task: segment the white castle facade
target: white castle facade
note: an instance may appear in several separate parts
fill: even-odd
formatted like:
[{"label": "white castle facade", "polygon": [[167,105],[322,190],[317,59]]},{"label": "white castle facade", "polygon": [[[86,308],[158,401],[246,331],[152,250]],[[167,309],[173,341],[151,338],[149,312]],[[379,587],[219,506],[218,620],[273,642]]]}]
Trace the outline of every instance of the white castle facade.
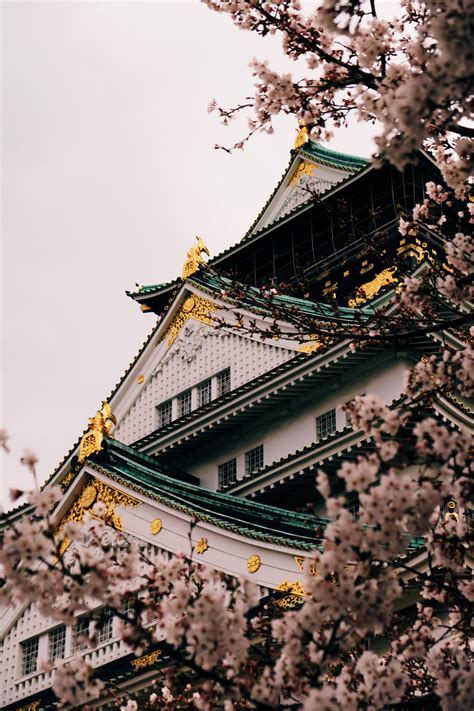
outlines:
[{"label": "white castle facade", "polygon": [[[290,285],[304,278],[306,294],[275,298],[280,309],[287,307],[298,313],[331,319],[332,301],[336,296],[340,317],[350,325],[354,316],[354,293],[362,287],[356,309],[376,309],[390,302],[396,284],[390,254],[406,260],[407,269],[418,270],[441,253],[435,234],[401,240],[397,227],[399,217],[421,197],[425,181],[438,172],[429,157],[420,154],[419,166],[402,174],[389,167],[377,171],[364,160],[332,152],[312,142],[302,130],[283,178],[247,235],[234,247],[202,265],[203,242],[189,252],[182,276],[170,284],[146,286],[131,294],[147,317],[158,316],[155,327],[85,436],[80,437],[46,485],[61,485],[64,494],[54,513],[60,527],[66,520],[83,521],[85,513],[99,499],[117,516],[125,533],[138,540],[151,557],[161,552],[171,555],[187,549],[191,521],[198,520],[192,532],[195,558],[230,575],[247,575],[259,585],[264,597],[276,590],[298,591],[305,557],[314,549],[325,523],[324,505],[314,486],[315,472],[321,468],[333,477],[341,463],[371,449],[372,443],[350,424],[343,407],[358,394],[375,393],[387,404],[396,404],[403,393],[405,371],[422,356],[437,351],[437,336],[426,336],[398,346],[371,346],[354,349],[348,336],[323,343],[310,335],[295,339],[291,324],[278,335],[267,333],[273,318],[259,288],[270,279]],[[83,643],[95,613],[80,615],[73,626],[59,625],[39,615],[33,606],[4,608],[0,613],[1,661],[0,707],[33,711],[57,707],[50,683],[54,670],[42,672],[41,660],[65,659],[82,653],[102,678],[114,678],[120,688],[144,694],[167,661],[157,646],[137,660],[120,638],[120,622],[112,615],[102,619],[95,647]],[[432,404],[438,416],[457,425],[472,426],[472,411],[460,401],[446,396]],[[362,237],[384,227],[387,260],[369,249]],[[423,564],[423,544],[415,541],[406,550],[414,570]],[[2,527],[7,528],[29,512],[26,506],[3,517]],[[230,271],[246,286],[240,299],[235,298]],[[116,424],[113,440],[101,426],[113,417]],[[357,515],[357,500],[348,495],[347,506]],[[314,505],[314,517],[302,512],[308,502]],[[375,217],[366,210],[369,203],[379,208]],[[111,702],[106,698],[95,705],[106,709]]]}]

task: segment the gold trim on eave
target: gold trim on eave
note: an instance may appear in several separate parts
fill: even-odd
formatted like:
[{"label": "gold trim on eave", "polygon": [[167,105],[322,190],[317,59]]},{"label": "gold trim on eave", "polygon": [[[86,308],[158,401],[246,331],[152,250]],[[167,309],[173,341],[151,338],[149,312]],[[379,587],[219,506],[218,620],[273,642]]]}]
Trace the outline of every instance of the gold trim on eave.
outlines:
[{"label": "gold trim on eave", "polygon": [[78,461],[82,462],[91,454],[102,450],[102,443],[104,434],[111,436],[111,432],[112,426],[117,424],[116,419],[111,410],[110,406],[106,401],[102,401],[102,409],[96,412],[96,414],[93,418],[89,418],[90,427],[83,436],[80,443]]},{"label": "gold trim on eave", "polygon": [[134,669],[138,669],[147,667],[157,662],[157,661],[161,655],[161,650],[156,650],[143,656],[136,659],[131,660],[131,664]]},{"label": "gold trim on eave", "polygon": [[218,308],[215,303],[200,296],[191,294],[184,302],[163,337],[163,339],[167,338],[167,346],[169,347],[173,344],[181,329],[190,318],[199,321],[208,325],[212,323],[210,313]]},{"label": "gold trim on eave", "polygon": [[[100,518],[91,511],[95,503],[102,502],[105,506],[104,514],[99,517],[118,530],[122,532],[123,528],[121,517],[117,514],[115,509],[119,506],[123,508],[134,508],[141,504],[141,501],[95,478],[89,478],[84,484],[83,488],[76,498],[72,506],[59,523],[55,535],[59,536],[62,532],[66,523],[70,521],[82,525],[87,511],[92,516]],[[65,551],[72,541],[64,536],[61,546],[61,553]]]},{"label": "gold trim on eave", "polygon": [[331,344],[331,339],[325,337],[321,337],[316,334],[310,334],[309,338],[312,340],[300,345],[297,351],[302,353],[311,354],[327,348]]}]

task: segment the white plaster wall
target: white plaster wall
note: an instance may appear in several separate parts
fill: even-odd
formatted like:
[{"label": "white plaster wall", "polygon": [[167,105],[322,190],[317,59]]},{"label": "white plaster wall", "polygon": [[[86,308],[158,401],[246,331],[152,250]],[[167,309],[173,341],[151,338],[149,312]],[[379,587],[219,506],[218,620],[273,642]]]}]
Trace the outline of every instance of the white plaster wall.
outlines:
[{"label": "white plaster wall", "polygon": [[[28,607],[17,622],[13,625],[3,641],[2,649],[0,655],[1,683],[0,687],[1,693],[0,699],[2,706],[41,688],[47,688],[50,684],[50,674],[32,674],[27,677],[22,677],[22,657],[20,651],[21,643],[42,633],[48,627],[48,622],[38,612],[35,607]],[[45,637],[40,640],[38,659],[38,668],[41,661],[47,661],[47,638]]]},{"label": "white plaster wall", "polygon": [[303,397],[293,401],[285,411],[277,410],[258,423],[254,422],[246,429],[236,430],[222,441],[214,443],[212,454],[196,459],[192,465],[187,465],[186,469],[200,478],[203,487],[215,490],[218,484],[218,465],[236,457],[237,461],[237,478],[242,478],[245,472],[245,452],[262,443],[264,444],[264,464],[268,465],[316,441],[316,416],[336,407],[336,427],[341,430],[346,424],[346,417],[341,407],[357,395],[368,393],[377,394],[384,402],[388,403],[400,396],[403,390],[403,380],[408,364],[399,359],[374,367],[367,361],[367,370],[335,390],[315,388]]},{"label": "white plaster wall", "polygon": [[127,413],[122,419],[115,433],[117,439],[127,444],[137,440],[155,430],[158,426],[156,406],[227,368],[231,368],[231,386],[233,390],[263,373],[279,365],[295,355],[294,351],[280,347],[268,345],[253,339],[223,332],[190,319],[182,330],[175,342],[156,365],[153,374]]}]

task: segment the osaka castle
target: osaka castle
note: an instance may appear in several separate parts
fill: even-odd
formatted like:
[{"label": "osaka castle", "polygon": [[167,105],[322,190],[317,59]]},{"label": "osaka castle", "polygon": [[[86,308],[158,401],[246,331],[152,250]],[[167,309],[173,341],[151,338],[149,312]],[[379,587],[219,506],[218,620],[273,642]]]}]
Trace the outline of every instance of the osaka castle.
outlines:
[{"label": "osaka castle", "polygon": [[[443,182],[435,163],[428,154],[419,152],[416,161],[402,172],[389,165],[376,167],[365,159],[327,149],[312,140],[301,126],[284,173],[245,236],[236,244],[217,255],[209,255],[204,238],[190,239],[181,274],[172,282],[142,286],[127,295],[137,303],[137,318],[150,318],[152,331],[110,395],[98,392],[98,401],[107,398],[44,486],[59,486],[63,494],[53,513],[59,531],[69,520],[82,525],[95,503],[103,502],[114,526],[152,556],[192,550],[193,559],[232,576],[248,576],[268,599],[279,591],[278,602],[287,607],[298,605],[304,593],[303,576],[304,561],[319,545],[327,520],[323,501],[314,484],[320,468],[343,490],[344,480],[335,475],[342,464],[372,450],[374,443],[353,426],[343,407],[357,395],[373,393],[395,408],[403,394],[405,373],[412,365],[440,349],[438,335],[429,333],[393,344],[375,342],[354,348],[350,328],[390,305],[401,275],[422,273],[431,263],[444,261],[443,238],[434,230],[423,228],[415,235],[400,236],[399,221],[423,200],[426,181]],[[113,680],[115,687],[145,700],[165,668],[173,664],[158,643],[137,657],[120,637],[120,619],[101,610],[83,611],[70,626],[47,619],[31,605],[1,609],[1,708],[27,711],[55,708],[58,703],[51,686],[55,663],[81,653],[94,668],[98,679]],[[457,427],[472,427],[472,410],[457,396],[447,393],[432,402],[434,416]],[[423,539],[408,540],[404,565],[415,572],[426,564]],[[341,337],[320,337],[295,325],[312,318],[340,326]],[[2,516],[2,531],[17,524],[33,510],[28,503]],[[351,492],[345,499],[347,508],[357,517],[358,498]],[[92,701],[93,708],[113,708],[111,696]],[[93,642],[83,641],[100,612],[100,622]],[[448,501],[444,515],[458,517],[455,501]],[[415,604],[413,589],[400,603],[401,608]]]}]

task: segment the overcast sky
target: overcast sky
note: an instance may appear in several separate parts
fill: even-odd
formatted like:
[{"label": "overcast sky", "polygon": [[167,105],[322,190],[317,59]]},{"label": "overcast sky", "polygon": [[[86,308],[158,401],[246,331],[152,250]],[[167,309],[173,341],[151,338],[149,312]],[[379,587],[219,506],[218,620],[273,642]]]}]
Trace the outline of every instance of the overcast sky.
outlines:
[{"label": "overcast sky", "polygon": [[[244,151],[230,156],[213,148],[216,143],[230,144],[245,134],[245,121],[226,129],[206,110],[211,98],[232,106],[251,92],[252,80],[248,64],[252,57],[267,58],[277,67],[282,66],[280,43],[276,38],[263,39],[235,28],[229,18],[212,12],[198,2],[174,0],[170,2],[2,2],[2,328],[2,425],[10,431],[12,455],[2,458],[3,501],[9,487],[27,482],[18,460],[25,447],[39,455],[39,480],[44,480],[65,455],[120,377],[154,324],[154,315],[144,314],[124,293],[135,285],[163,282],[177,277],[196,233],[202,235],[213,256],[239,240],[257,215],[287,165],[295,133],[293,119],[279,119],[275,136],[258,136]],[[368,156],[372,147],[366,125],[338,133],[331,147]]]}]

